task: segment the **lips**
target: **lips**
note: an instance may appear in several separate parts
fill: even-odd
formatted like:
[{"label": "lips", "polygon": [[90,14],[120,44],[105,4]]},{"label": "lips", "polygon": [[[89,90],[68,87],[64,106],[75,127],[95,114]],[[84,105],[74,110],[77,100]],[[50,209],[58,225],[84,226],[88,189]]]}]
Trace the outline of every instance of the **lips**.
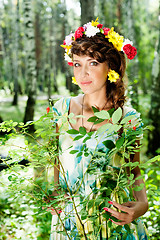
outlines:
[{"label": "lips", "polygon": [[89,85],[93,82],[91,81],[85,81],[81,82],[81,85]]}]

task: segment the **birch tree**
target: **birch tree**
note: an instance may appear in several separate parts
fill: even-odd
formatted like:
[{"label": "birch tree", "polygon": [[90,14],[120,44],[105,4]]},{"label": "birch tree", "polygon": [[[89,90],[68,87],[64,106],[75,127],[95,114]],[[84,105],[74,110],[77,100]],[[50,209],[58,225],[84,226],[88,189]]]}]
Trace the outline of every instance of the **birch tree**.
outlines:
[{"label": "birch tree", "polygon": [[18,59],[19,45],[19,31],[20,25],[19,27],[20,23],[19,25],[20,20],[19,13],[19,0],[17,0],[16,5],[16,9],[15,26],[15,30],[14,47],[14,62],[13,60],[14,68],[14,88],[13,95],[14,93],[12,105],[18,105],[18,88],[19,90],[18,83],[18,77],[19,63]]},{"label": "birch tree", "polygon": [[150,109],[149,118],[151,119],[151,123],[154,128],[153,129],[149,134],[148,151],[148,153],[150,153],[154,155],[156,154],[156,150],[160,149],[160,59],[159,61],[160,53],[160,29],[159,32],[158,46],[155,52],[155,55],[153,63],[152,72],[152,76],[153,82],[152,82],[151,101],[151,105]]},{"label": "birch tree", "polygon": [[[125,16],[125,20],[123,28],[124,33],[125,37],[130,39],[134,42],[136,41],[135,26],[134,14],[133,9],[133,0],[125,0],[123,3],[123,9]],[[130,82],[131,88],[130,94],[131,100],[132,105],[137,109],[139,104],[138,97],[138,60],[137,55],[133,61],[132,59],[132,64],[128,66],[128,71],[129,75],[128,77]]]},{"label": "birch tree", "polygon": [[[24,122],[25,123],[29,121],[33,121],[35,108],[36,100],[37,77],[36,67],[35,50],[35,40],[33,22],[32,9],[32,5],[30,0],[24,0],[24,7],[25,27],[25,35],[26,39],[25,40],[26,46],[25,51],[26,49],[26,59],[27,67],[26,65],[27,71],[26,70],[27,87],[28,97],[27,104],[25,109]],[[30,130],[33,130],[33,126],[32,126]]]},{"label": "birch tree", "polygon": [[94,13],[95,0],[89,1],[91,0],[80,0],[81,10],[81,25],[85,24],[85,23],[89,22],[95,18]]}]

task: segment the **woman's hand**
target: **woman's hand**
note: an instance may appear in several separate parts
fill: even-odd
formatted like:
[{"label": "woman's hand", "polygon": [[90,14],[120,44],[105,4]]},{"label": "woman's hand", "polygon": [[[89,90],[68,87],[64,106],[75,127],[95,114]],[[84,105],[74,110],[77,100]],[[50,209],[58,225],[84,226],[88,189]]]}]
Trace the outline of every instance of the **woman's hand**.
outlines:
[{"label": "woman's hand", "polygon": [[148,208],[148,204],[147,202],[129,201],[125,203],[121,204],[116,203],[118,202],[112,201],[114,202],[109,201],[109,203],[113,205],[113,206],[121,211],[121,212],[114,210],[111,208],[104,208],[104,210],[108,212],[113,216],[119,220],[121,220],[117,222],[112,220],[110,220],[114,223],[118,225],[123,225],[131,223],[133,221],[144,214],[147,210]]}]

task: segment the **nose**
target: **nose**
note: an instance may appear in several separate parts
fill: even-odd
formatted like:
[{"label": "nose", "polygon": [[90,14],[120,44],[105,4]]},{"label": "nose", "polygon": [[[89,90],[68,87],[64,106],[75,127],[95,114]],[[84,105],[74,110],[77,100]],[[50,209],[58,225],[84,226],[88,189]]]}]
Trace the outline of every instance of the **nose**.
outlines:
[{"label": "nose", "polygon": [[81,77],[83,78],[89,75],[89,68],[87,63],[84,63],[81,69]]}]

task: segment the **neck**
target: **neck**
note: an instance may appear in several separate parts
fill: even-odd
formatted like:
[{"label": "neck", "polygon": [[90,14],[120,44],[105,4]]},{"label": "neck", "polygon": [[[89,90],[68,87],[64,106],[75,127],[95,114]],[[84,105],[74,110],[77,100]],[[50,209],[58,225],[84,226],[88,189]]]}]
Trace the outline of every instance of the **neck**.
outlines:
[{"label": "neck", "polygon": [[107,100],[106,95],[94,94],[85,94],[83,97],[83,103],[85,107],[86,108],[91,109],[92,107],[93,106],[97,108],[99,110],[101,110],[107,108]]}]

